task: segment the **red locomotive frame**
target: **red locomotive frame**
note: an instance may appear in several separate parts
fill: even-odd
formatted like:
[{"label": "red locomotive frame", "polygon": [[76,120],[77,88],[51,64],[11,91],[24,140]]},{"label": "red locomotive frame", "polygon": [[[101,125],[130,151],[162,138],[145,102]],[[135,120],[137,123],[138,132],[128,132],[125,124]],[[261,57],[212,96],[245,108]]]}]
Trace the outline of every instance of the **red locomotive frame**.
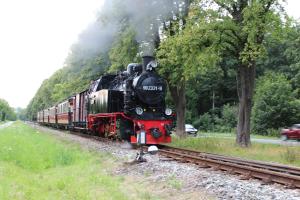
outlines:
[{"label": "red locomotive frame", "polygon": [[[109,131],[110,135],[106,135],[106,137],[112,137],[116,135],[117,133],[117,119],[120,118],[126,119],[132,121],[134,125],[134,132],[130,137],[130,142],[134,144],[137,143],[137,135],[140,131],[144,130],[146,133],[146,142],[147,144],[151,144],[170,143],[171,141],[171,137],[167,132],[165,129],[165,125],[171,125],[172,121],[173,120],[146,120],[132,119],[124,114],[123,112],[120,112],[116,113],[109,113],[93,114],[89,114],[88,117],[88,127],[89,131],[94,129],[93,125],[98,123],[97,122],[105,121],[109,121],[109,123],[103,123],[98,125],[98,132],[100,136],[104,136],[105,138],[105,135],[101,135],[104,133]],[[162,136],[158,138],[154,138],[151,134],[151,128],[152,128],[155,127],[159,129],[159,130],[162,134]],[[104,130],[107,129],[108,127],[108,130]]]}]

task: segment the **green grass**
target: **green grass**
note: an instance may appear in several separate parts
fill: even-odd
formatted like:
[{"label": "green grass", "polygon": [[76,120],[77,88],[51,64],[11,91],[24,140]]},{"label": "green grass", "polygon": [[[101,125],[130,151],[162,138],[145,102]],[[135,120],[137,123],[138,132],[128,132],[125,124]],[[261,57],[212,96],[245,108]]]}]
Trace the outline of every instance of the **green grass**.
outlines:
[{"label": "green grass", "polygon": [[6,123],[6,121],[0,121],[0,125]]},{"label": "green grass", "polygon": [[62,142],[45,134],[43,134],[20,122],[16,122],[8,128],[0,130],[0,200],[13,199],[18,199],[22,200],[27,199],[37,200],[46,199],[78,199],[82,200],[89,199],[132,199],[129,194],[125,194],[122,177],[115,177],[107,174],[106,170],[112,168],[113,162],[111,156],[106,154],[97,154],[83,150],[73,144]]},{"label": "green grass", "polygon": [[181,181],[177,179],[175,175],[173,175],[169,177],[168,180],[168,184],[173,188],[179,190],[182,188],[182,183]]},{"label": "green grass", "polygon": [[248,148],[242,148],[236,145],[234,140],[231,138],[199,137],[195,138],[191,137],[188,137],[184,139],[180,139],[173,136],[173,142],[169,145],[182,148],[192,149],[200,151],[232,156],[255,160],[268,161],[286,164],[297,166],[300,166],[300,146],[294,147],[290,147],[272,144],[268,144],[252,143],[252,146]]}]

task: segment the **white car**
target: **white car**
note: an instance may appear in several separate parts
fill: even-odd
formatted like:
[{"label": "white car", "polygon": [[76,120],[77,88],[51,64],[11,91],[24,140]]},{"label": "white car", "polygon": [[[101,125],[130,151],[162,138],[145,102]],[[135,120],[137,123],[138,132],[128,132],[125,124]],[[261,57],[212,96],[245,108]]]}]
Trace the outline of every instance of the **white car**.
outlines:
[{"label": "white car", "polygon": [[194,125],[189,124],[185,124],[185,132],[189,134],[192,134],[196,136],[197,134],[198,129],[197,131],[197,129],[192,126]]}]

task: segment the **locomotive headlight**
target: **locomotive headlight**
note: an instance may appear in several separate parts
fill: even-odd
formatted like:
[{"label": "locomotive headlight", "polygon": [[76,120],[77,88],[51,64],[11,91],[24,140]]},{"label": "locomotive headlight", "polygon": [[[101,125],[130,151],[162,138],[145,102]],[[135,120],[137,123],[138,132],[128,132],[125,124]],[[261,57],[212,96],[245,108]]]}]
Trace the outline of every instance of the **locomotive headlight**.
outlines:
[{"label": "locomotive headlight", "polygon": [[169,116],[172,114],[172,109],[168,108],[165,109],[165,114]]},{"label": "locomotive headlight", "polygon": [[143,113],[143,109],[140,107],[136,107],[135,112],[137,113],[135,114],[142,115]]}]

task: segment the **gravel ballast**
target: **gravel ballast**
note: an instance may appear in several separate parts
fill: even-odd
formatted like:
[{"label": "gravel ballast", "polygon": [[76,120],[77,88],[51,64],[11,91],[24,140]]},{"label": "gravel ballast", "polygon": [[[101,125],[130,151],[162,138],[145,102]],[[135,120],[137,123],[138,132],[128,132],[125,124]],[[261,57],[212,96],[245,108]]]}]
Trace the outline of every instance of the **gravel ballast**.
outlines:
[{"label": "gravel ballast", "polygon": [[130,148],[130,144],[124,144],[110,142],[106,143],[70,134],[65,131],[54,130],[36,125],[31,125],[41,131],[54,135],[59,138],[77,143],[84,148],[101,152],[108,152],[115,156],[120,164],[111,172],[115,175],[131,176],[141,180],[148,185],[166,183],[171,186],[162,191],[166,193],[174,193],[174,199],[237,199],[254,200],[269,199],[280,200],[284,199],[295,200],[300,200],[300,190],[296,189],[288,189],[281,185],[274,184],[270,185],[264,185],[261,181],[255,180],[241,180],[239,176],[229,175],[222,172],[209,169],[198,168],[197,165],[174,162],[158,155],[146,155],[147,162],[136,164],[129,164],[128,161],[133,161],[136,155],[137,151]]}]

